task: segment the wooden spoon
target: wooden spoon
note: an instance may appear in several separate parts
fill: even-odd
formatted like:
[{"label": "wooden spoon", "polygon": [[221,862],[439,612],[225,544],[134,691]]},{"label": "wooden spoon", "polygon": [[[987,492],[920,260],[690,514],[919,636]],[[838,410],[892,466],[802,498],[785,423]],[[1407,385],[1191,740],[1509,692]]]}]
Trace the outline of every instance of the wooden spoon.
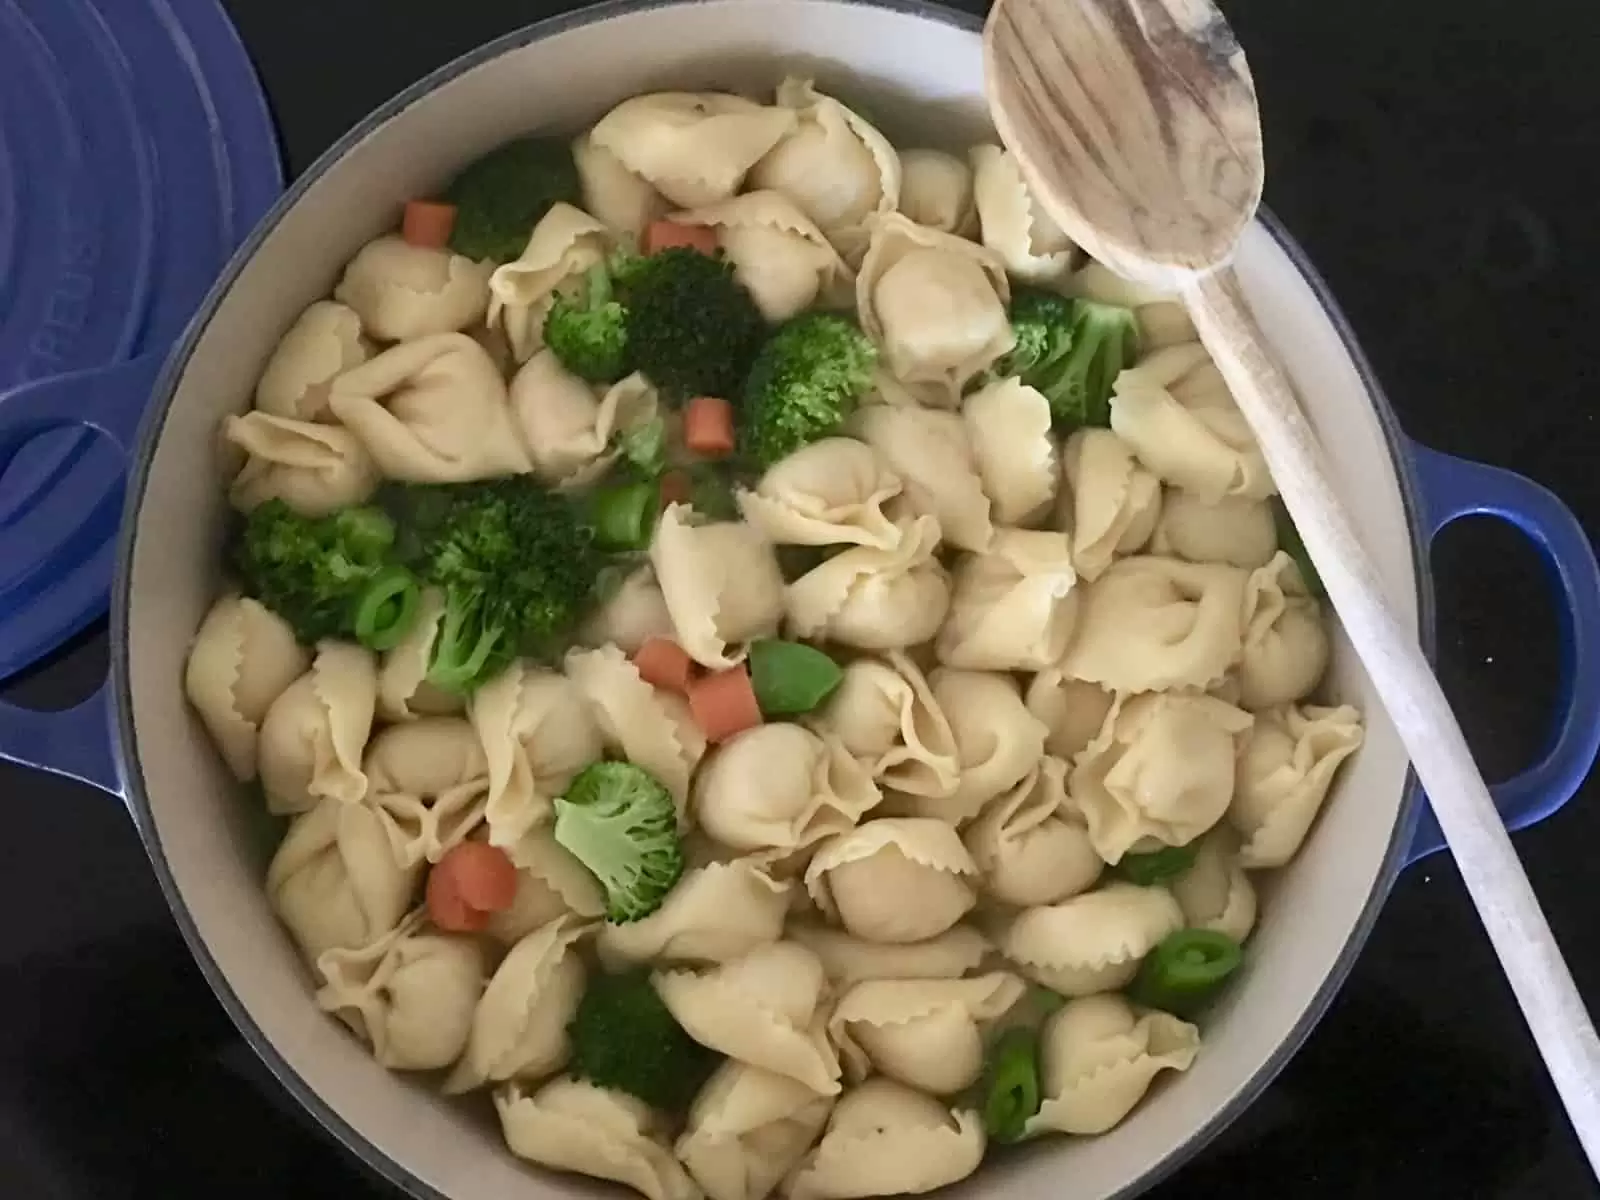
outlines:
[{"label": "wooden spoon", "polygon": [[1592,1166],[1600,1174],[1600,1042],[1456,720],[1417,643],[1388,605],[1377,573],[1328,474],[1320,448],[1242,293],[1229,261],[1261,198],[1264,170],[1257,102],[1246,60],[1225,20],[1209,0],[996,0],[985,30],[987,93],[996,128],[1042,207],[1077,244],[1119,275],[1181,295],[1201,336],[1249,423],[1335,608],[1397,728]]}]

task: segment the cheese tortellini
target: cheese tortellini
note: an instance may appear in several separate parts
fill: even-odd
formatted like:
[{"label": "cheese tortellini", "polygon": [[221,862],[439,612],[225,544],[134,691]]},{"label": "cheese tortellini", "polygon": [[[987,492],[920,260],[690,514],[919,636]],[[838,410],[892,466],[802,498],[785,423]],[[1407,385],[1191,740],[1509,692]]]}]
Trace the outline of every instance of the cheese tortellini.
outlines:
[{"label": "cheese tortellini", "polygon": [[[259,729],[272,705],[310,666],[310,657],[286,622],[254,599],[229,593],[214,604],[195,635],[185,667],[185,692],[236,778],[246,782],[256,777]],[[290,793],[297,797],[301,789],[294,787]]]},{"label": "cheese tortellini", "polygon": [[998,531],[988,552],[965,557],[956,568],[950,611],[936,641],[937,656],[946,666],[993,671],[1046,669],[1061,660],[1074,630],[1080,600],[1069,542],[1065,534],[1005,528]]},{"label": "cheese tortellini", "polygon": [[604,224],[580,209],[558,201],[534,228],[519,259],[496,268],[489,280],[490,299],[487,315],[489,326],[502,332],[516,362],[525,363],[544,347],[544,321],[558,293],[579,281],[590,269],[605,263],[612,237]]},{"label": "cheese tortellini", "polygon": [[784,595],[789,631],[801,639],[826,640],[863,650],[894,650],[925,642],[936,634],[950,609],[951,587],[948,574],[935,556],[940,540],[940,525],[933,517],[923,516],[899,523],[899,536],[892,550],[858,545],[825,561],[788,586]]},{"label": "cheese tortellini", "polygon": [[1289,554],[1279,551],[1267,565],[1251,573],[1245,589],[1243,642],[1238,671],[1241,706],[1255,711],[1303,699],[1314,689],[1326,670],[1330,646],[1317,601],[1310,596],[1299,569]]},{"label": "cheese tortellini", "polygon": [[686,1127],[675,1148],[679,1160],[711,1200],[764,1200],[817,1139],[834,1104],[832,1097],[818,1094],[796,1080],[730,1059],[716,1071],[697,1096],[689,1113]]},{"label": "cheese tortellini", "polygon": [[1045,755],[1015,788],[993,801],[965,831],[964,842],[982,874],[988,894],[1003,903],[1024,907],[1053,904],[1091,888],[1099,878],[1104,866],[1078,802],[1067,793],[1067,763]]},{"label": "cheese tortellini", "polygon": [[276,416],[262,411],[225,418],[221,433],[229,446],[244,453],[245,459],[232,480],[228,495],[232,506],[245,513],[271,500],[277,499],[302,516],[319,517],[368,500],[380,483],[379,467],[359,437],[340,426]]},{"label": "cheese tortellini", "polygon": [[1156,476],[1137,463],[1129,446],[1110,430],[1091,428],[1077,431],[1066,441],[1062,456],[1063,485],[1059,509],[1061,527],[1072,535],[1074,557],[1078,572],[1090,582],[1103,575],[1116,556],[1135,553],[1149,543],[1163,505],[1162,486]]},{"label": "cheese tortellini", "polygon": [[979,145],[970,150],[975,202],[983,245],[998,255],[1011,276],[1037,285],[1061,281],[1072,269],[1075,246],[1030,194],[1014,156],[997,145]]},{"label": "cheese tortellini", "polygon": [[746,520],[774,543],[816,546],[855,544],[888,551],[897,547],[902,532],[886,513],[885,506],[903,491],[901,481],[870,446],[850,438],[833,437],[819,440],[790,455],[766,471],[754,490],[740,490],[737,500]]},{"label": "cheese tortellini", "polygon": [[775,634],[782,620],[784,611],[784,583],[771,547],[754,526],[741,522],[694,523],[691,507],[674,503],[661,516],[650,550],[651,561],[681,645],[698,663],[711,668],[729,668],[744,657],[744,647],[754,638]]},{"label": "cheese tortellini", "polygon": [[319,646],[310,670],[281,692],[262,716],[256,754],[268,810],[278,815],[309,812],[323,797],[353,803],[367,795],[369,783],[361,758],[373,724],[377,681],[375,661],[368,650],[346,644],[326,641]]},{"label": "cheese tortellini", "polygon": [[1273,513],[1267,501],[1228,496],[1211,503],[1180,488],[1168,489],[1149,545],[1153,554],[1177,557],[1188,561],[1222,563],[1252,570],[1266,566],[1278,552],[1278,537]]},{"label": "cheese tortellini", "polygon": [[446,250],[413,245],[397,235],[384,235],[365,246],[348,265],[333,297],[355,313],[365,334],[380,341],[400,343],[465,330],[484,318],[488,308],[491,264],[475,262]]},{"label": "cheese tortellini", "polygon": [[1243,839],[1239,861],[1248,868],[1280,867],[1295,855],[1307,835],[1341,764],[1360,747],[1364,737],[1358,712],[1350,706],[1327,707],[1287,705],[1258,715],[1239,760],[1238,783],[1227,817]]},{"label": "cheese tortellini", "polygon": [[388,726],[371,741],[363,765],[373,802],[386,817],[397,857],[407,865],[425,861],[435,863],[484,821],[489,783],[484,748],[470,722],[458,717],[426,717],[411,723]]},{"label": "cheese tortellini", "polygon": [[942,536],[950,545],[976,553],[987,549],[994,534],[994,517],[990,498],[985,492],[968,428],[958,414],[909,406],[874,405],[861,410],[855,418],[854,431],[877,451],[882,460],[903,482],[905,497],[911,511],[936,520]]},{"label": "cheese tortellini", "polygon": [[838,687],[812,722],[819,731],[835,736],[870,772],[882,787],[906,794],[935,797],[952,795],[960,783],[960,766],[954,732],[920,668],[902,652],[891,651],[883,658],[863,657],[846,664]]},{"label": "cheese tortellini", "polygon": [[564,369],[552,351],[540,350],[518,371],[509,388],[509,408],[535,473],[542,481],[566,489],[594,482],[613,466],[621,455],[617,445],[619,437],[658,418],[658,395],[642,374],[635,373],[606,388],[596,388]]},{"label": "cheese tortellini", "polygon": [[1141,961],[1163,938],[1183,927],[1184,915],[1170,892],[1160,887],[1142,887],[1127,883],[1112,883],[1098,890],[1079,895],[1057,904],[1028,908],[1014,917],[999,941],[1001,952],[1029,977],[1064,996],[1084,996],[1119,990],[1133,980]]},{"label": "cheese tortellini", "polygon": [[645,961],[678,962],[723,962],[743,955],[762,945],[778,941],[783,932],[793,882],[776,880],[762,863],[751,856],[727,862],[713,862],[688,870],[658,911],[638,921],[605,924],[596,945],[602,962],[618,967]]},{"label": "cheese tortellini", "polygon": [[900,211],[917,224],[960,236],[970,236],[975,224],[973,173],[968,163],[952,154],[937,149],[918,148],[902,151],[900,156],[902,173]]},{"label": "cheese tortellini", "polygon": [[331,381],[339,374],[369,359],[372,350],[364,337],[360,318],[352,308],[335,301],[318,301],[309,306],[288,329],[262,371],[255,393],[255,409],[270,415],[300,421],[325,419]]},{"label": "cheese tortellini", "polygon": [[880,818],[847,833],[836,834],[821,845],[805,871],[805,885],[821,911],[852,934],[869,941],[900,944],[924,941],[947,931],[976,905],[977,895],[971,881],[978,871],[965,847],[948,824],[931,818]]},{"label": "cheese tortellini", "polygon": [[1036,524],[1049,510],[1057,492],[1057,450],[1051,434],[1052,421],[1048,403],[1041,393],[1011,376],[980,387],[964,400],[962,412],[975,462],[986,493],[991,501],[991,517],[997,525],[1023,526]]}]

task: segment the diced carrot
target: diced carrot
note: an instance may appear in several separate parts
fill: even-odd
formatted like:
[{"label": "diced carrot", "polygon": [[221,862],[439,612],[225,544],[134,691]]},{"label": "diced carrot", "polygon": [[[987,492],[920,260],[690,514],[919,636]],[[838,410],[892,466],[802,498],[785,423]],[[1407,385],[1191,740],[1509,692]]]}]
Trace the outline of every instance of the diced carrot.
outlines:
[{"label": "diced carrot", "polygon": [[693,678],[695,664],[688,654],[674,641],[668,638],[654,636],[645,640],[633,656],[633,662],[641,677],[652,686],[682,693],[686,692]]},{"label": "diced carrot", "polygon": [[473,933],[484,928],[491,914],[509,908],[515,899],[518,883],[516,869],[504,851],[481,841],[466,841],[450,849],[430,871],[426,888],[426,901],[430,916],[440,929]]},{"label": "diced carrot", "polygon": [[417,247],[439,249],[448,246],[457,214],[455,206],[439,202],[412,200],[405,205],[402,226],[402,238],[409,244]]},{"label": "diced carrot", "polygon": [[660,501],[663,508],[672,503],[690,503],[693,493],[693,480],[687,472],[678,470],[663,473],[659,482]]},{"label": "diced carrot", "polygon": [[690,248],[708,256],[714,254],[718,247],[716,231],[711,227],[686,225],[668,220],[656,220],[647,227],[643,240],[644,251],[647,255],[674,248]]},{"label": "diced carrot", "polygon": [[478,932],[487,927],[490,914],[467,903],[460,893],[458,876],[441,861],[430,870],[425,889],[426,905],[430,919],[439,930],[449,932]]},{"label": "diced carrot", "polygon": [[687,692],[691,714],[710,742],[720,743],[743,731],[762,724],[762,716],[747,668],[742,664],[736,667],[703,677],[691,683]]},{"label": "diced carrot", "polygon": [[732,453],[735,447],[734,415],[732,406],[727,400],[710,396],[698,396],[690,401],[685,411],[684,426],[685,445],[693,452],[706,458],[722,458]]}]

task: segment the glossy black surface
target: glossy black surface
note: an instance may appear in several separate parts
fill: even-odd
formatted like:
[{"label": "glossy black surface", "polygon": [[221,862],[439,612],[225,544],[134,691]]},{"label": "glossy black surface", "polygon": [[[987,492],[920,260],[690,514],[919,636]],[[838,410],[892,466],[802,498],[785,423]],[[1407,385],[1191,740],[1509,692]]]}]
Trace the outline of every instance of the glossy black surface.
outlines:
[{"label": "glossy black surface", "polygon": [[[1266,115],[1270,205],[1306,247],[1351,319],[1407,430],[1434,447],[1519,470],[1555,488],[1590,525],[1600,521],[1590,284],[1600,269],[1600,235],[1586,183],[1600,126],[1600,93],[1591,70],[1600,11],[1554,0],[1433,0],[1408,6],[1369,0],[1235,0],[1226,9],[1249,53]],[[289,1196],[394,1198],[303,1119],[239,1040],[186,954],[123,812],[90,791],[0,767],[8,829],[0,887],[0,1196],[22,1200],[139,1200],[215,1191],[234,1200]],[[1196,1162],[1150,1195],[1162,1200],[1197,1200],[1252,1189],[1306,1200],[1405,1197],[1564,1200],[1597,1196],[1449,859],[1438,855],[1402,875],[1377,930],[1329,1017],[1263,1100]],[[555,9],[509,0],[446,5],[415,0],[234,1],[229,5],[265,79],[293,172],[382,100],[459,52]],[[1507,530],[1474,523],[1453,528],[1437,546],[1440,670],[1488,775],[1506,776],[1537,753],[1554,673],[1555,643],[1537,561]],[[1600,933],[1590,860],[1600,840],[1600,788],[1593,784],[1559,815],[1516,841],[1590,1005],[1600,1009]],[[86,695],[104,662],[104,644],[92,637],[9,693],[49,707]]]}]

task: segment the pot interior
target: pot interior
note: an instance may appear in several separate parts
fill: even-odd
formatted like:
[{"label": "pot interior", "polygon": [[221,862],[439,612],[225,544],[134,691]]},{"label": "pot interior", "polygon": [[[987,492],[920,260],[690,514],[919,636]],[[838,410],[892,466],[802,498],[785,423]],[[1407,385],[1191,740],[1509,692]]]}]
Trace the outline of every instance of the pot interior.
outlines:
[{"label": "pot interior", "polygon": [[[185,704],[181,679],[187,644],[215,594],[226,510],[216,427],[224,414],[246,409],[259,370],[284,330],[307,303],[328,295],[342,266],[368,238],[393,225],[403,199],[428,193],[467,162],[517,134],[580,128],[627,95],[660,88],[770,89],[785,71],[815,69],[821,83],[866,106],[898,144],[959,148],[986,137],[979,35],[967,19],[911,6],[879,7],[824,0],[710,0],[683,5],[603,7],[499,44],[393,102],[314,169],[252,241],[183,352],[187,359],[134,491],[135,533],[120,584],[126,631],[118,663],[134,810],[181,921],[237,1020],[299,1096],[378,1167],[418,1193],[497,1200],[527,1195],[530,1183],[564,1193],[609,1191],[573,1177],[537,1176],[506,1152],[486,1097],[446,1102],[431,1084],[391,1074],[312,1001],[310,977],[268,907],[261,884],[272,843],[256,798],[233,783]],[[1042,1142],[988,1165],[966,1188],[1014,1199],[1054,1196],[1067,1180],[1077,1200],[1097,1200],[1124,1192],[1224,1121],[1301,1036],[1331,977],[1342,974],[1393,867],[1407,760],[1347,642],[1336,637],[1330,691],[1366,714],[1367,745],[1347,767],[1302,854],[1280,878],[1262,878],[1262,920],[1247,953],[1246,976],[1204,1025],[1205,1047],[1189,1073],[1161,1085],[1109,1136]],[[1414,624],[1418,602],[1411,536],[1390,444],[1357,367],[1310,285],[1275,239],[1259,224],[1247,234],[1237,262],[1241,277],[1327,448],[1333,470],[1395,605]]]}]

